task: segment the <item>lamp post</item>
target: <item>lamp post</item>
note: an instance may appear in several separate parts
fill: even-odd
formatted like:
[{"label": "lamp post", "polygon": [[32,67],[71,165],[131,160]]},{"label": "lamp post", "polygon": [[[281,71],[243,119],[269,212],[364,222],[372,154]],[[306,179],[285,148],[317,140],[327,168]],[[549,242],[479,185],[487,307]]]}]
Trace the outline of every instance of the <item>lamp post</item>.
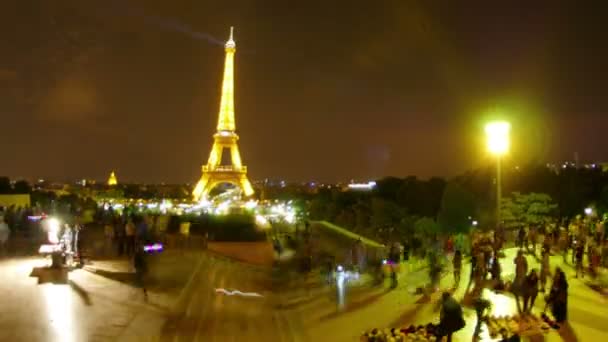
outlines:
[{"label": "lamp post", "polygon": [[501,207],[500,209],[502,188],[501,181],[501,157],[508,152],[510,143],[509,135],[510,131],[510,123],[503,121],[489,122],[485,127],[485,131],[487,139],[487,145],[488,151],[496,157],[497,168],[496,181],[497,190],[496,191],[496,227],[500,226],[501,216]]}]

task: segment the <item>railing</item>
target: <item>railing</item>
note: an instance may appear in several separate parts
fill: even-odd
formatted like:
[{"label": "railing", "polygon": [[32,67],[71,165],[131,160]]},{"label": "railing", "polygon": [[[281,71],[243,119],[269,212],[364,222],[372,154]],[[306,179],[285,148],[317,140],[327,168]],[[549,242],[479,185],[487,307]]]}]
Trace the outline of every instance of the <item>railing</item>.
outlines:
[{"label": "railing", "polygon": [[247,166],[235,167],[231,165],[227,165],[211,166],[206,165],[204,166],[203,167],[203,172],[247,172]]}]

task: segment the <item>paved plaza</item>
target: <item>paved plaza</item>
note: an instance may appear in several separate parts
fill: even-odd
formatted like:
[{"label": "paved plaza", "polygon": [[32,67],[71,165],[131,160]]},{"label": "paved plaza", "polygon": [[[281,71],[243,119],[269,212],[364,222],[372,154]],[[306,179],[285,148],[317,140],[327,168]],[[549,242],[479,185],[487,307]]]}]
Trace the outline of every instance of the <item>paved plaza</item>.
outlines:
[{"label": "paved plaza", "polygon": [[[227,259],[207,255],[202,260],[189,284],[173,302],[159,294],[151,293],[149,300],[145,302],[140,291],[123,282],[118,282],[84,270],[75,270],[69,273],[69,281],[64,284],[38,284],[38,278],[30,276],[34,268],[46,265],[46,260],[32,257],[0,260],[0,271],[4,275],[0,286],[3,296],[0,324],[0,340],[43,341],[256,341],[261,338],[271,341],[356,341],[363,331],[373,328],[399,327],[437,322],[439,313],[434,308],[440,292],[428,297],[416,293],[416,289],[427,282],[426,270],[400,273],[399,287],[391,290],[386,286],[347,289],[347,306],[341,311],[337,310],[335,287],[317,287],[299,291],[282,289],[274,279],[272,269],[248,265]],[[589,279],[576,279],[570,266],[561,264],[562,256],[553,256],[551,266],[562,265],[569,277],[569,325],[546,335],[533,337],[531,341],[608,341],[608,299],[588,285]],[[486,291],[486,295],[494,302],[493,314],[508,315],[516,312],[514,300],[511,295],[501,295]],[[455,341],[470,341],[475,324],[475,315],[472,309],[465,307],[466,328],[455,335]],[[514,272],[513,257],[516,250],[509,250],[502,260],[504,277],[508,279]],[[463,299],[469,269],[464,265],[462,285],[455,291],[455,298]],[[441,288],[448,289],[452,284],[451,271],[441,281]],[[545,303],[539,295],[534,311],[540,313]],[[538,267],[537,259],[528,255],[530,268]]]}]

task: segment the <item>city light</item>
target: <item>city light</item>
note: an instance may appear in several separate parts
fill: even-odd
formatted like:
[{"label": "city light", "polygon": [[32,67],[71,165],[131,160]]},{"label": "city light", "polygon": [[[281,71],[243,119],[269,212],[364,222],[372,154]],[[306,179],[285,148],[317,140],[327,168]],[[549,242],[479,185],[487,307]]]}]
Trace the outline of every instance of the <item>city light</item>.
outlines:
[{"label": "city light", "polygon": [[251,201],[246,202],[244,206],[246,209],[251,210],[255,209],[256,208],[258,204],[257,201],[249,200]]},{"label": "city light", "polygon": [[348,188],[354,190],[369,190],[373,189],[376,185],[376,183],[375,181],[371,181],[367,183],[354,183],[348,184]]},{"label": "city light", "polygon": [[489,152],[493,154],[498,156],[506,154],[508,152],[510,144],[509,134],[510,132],[510,123],[503,121],[498,121],[489,123],[485,126],[485,130],[487,138],[487,147]]}]

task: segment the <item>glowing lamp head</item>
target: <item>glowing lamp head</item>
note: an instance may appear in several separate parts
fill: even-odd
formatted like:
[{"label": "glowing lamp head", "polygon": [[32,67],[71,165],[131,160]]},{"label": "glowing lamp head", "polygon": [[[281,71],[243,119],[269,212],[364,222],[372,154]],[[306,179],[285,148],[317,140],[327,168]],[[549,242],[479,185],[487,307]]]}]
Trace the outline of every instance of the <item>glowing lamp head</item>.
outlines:
[{"label": "glowing lamp head", "polygon": [[587,209],[586,207],[584,211],[585,213],[585,214],[589,216],[592,215],[593,211],[593,209],[589,207]]},{"label": "glowing lamp head", "polygon": [[497,122],[491,122],[485,126],[485,130],[487,138],[487,143],[488,151],[493,154],[498,156],[506,154],[508,152],[510,143],[509,135],[510,131],[510,123],[502,121]]}]

